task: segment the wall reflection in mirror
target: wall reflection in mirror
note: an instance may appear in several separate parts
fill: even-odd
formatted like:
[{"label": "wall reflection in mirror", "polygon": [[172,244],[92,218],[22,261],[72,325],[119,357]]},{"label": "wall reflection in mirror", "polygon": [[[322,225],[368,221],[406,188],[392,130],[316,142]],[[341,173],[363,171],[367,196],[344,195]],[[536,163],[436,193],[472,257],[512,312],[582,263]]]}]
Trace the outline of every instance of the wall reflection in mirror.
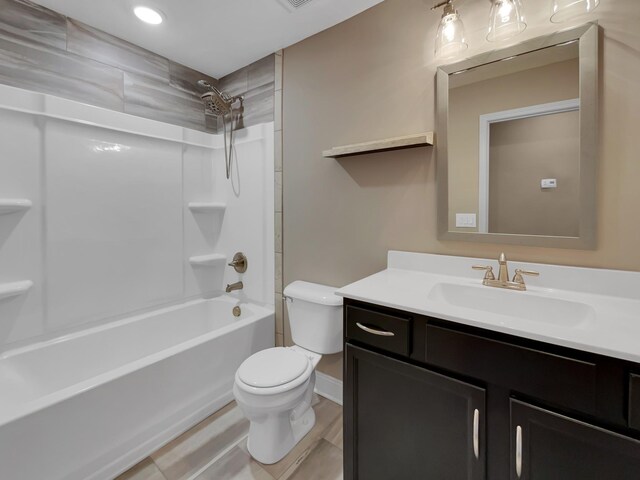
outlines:
[{"label": "wall reflection in mirror", "polygon": [[[481,66],[452,76],[449,83],[449,178],[450,230],[465,229],[481,232],[561,236],[578,236],[579,173],[579,94],[578,43],[552,47],[494,64]],[[476,227],[456,224],[456,214],[477,214]],[[545,186],[551,179],[555,180],[555,188]]]},{"label": "wall reflection in mirror", "polygon": [[[592,98],[580,98],[590,92],[580,80],[585,72],[585,52],[581,52],[580,36],[556,44],[552,38],[526,42],[536,48],[509,56],[493,52],[481,58],[459,63],[460,71],[453,66],[440,68],[438,88],[446,87],[446,95],[439,94],[439,131],[446,133],[438,138],[438,167],[444,167],[445,175],[439,175],[439,182],[447,182],[445,203],[448,209],[439,211],[442,237],[452,239],[489,241],[477,234],[492,234],[504,243],[538,244],[533,237],[552,238],[579,239],[584,245],[592,230],[594,183],[592,163],[595,152],[585,152],[584,148],[594,139],[583,142],[585,134],[595,137],[595,90]],[[588,109],[582,117],[581,107]],[[589,124],[594,131],[585,130]],[[446,129],[440,128],[446,120]],[[476,234],[464,236],[451,234]]]}]

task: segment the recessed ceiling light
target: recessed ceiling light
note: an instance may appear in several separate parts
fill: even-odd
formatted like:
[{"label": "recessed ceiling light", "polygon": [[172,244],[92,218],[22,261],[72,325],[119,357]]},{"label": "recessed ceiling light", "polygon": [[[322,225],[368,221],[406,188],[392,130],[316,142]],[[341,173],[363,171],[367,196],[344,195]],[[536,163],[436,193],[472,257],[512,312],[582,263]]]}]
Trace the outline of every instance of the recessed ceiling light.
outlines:
[{"label": "recessed ceiling light", "polygon": [[163,17],[161,13],[151,8],[143,6],[139,6],[134,8],[134,14],[142,21],[149,24],[156,25],[163,23]]}]

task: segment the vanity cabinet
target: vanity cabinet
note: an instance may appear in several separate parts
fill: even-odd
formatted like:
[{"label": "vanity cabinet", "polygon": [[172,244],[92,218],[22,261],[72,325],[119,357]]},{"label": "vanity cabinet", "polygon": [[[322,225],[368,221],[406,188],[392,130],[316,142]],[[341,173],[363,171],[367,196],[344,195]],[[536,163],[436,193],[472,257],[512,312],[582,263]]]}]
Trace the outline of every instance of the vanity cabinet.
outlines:
[{"label": "vanity cabinet", "polygon": [[558,346],[347,299],[344,306],[345,356],[344,410],[345,414],[345,480],[412,479],[448,480],[463,479],[517,480],[640,480],[640,369],[633,363]]},{"label": "vanity cabinet", "polygon": [[512,451],[511,480],[545,479],[614,480],[637,480],[640,476],[640,441],[516,400],[511,399]]},{"label": "vanity cabinet", "polygon": [[348,373],[345,408],[345,416],[349,419],[344,454],[352,460],[346,463],[345,478],[365,480],[420,479],[481,480],[485,478],[484,426],[485,406],[485,389],[428,370],[347,344],[345,353]]}]

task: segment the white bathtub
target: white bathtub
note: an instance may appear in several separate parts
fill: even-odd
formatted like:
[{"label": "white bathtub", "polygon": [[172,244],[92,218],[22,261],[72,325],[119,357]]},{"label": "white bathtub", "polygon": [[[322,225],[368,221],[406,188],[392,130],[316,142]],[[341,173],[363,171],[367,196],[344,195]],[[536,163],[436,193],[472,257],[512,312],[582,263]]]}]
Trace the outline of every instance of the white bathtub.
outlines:
[{"label": "white bathtub", "polygon": [[211,300],[198,300],[133,317],[51,341],[4,353],[0,357],[0,479],[5,480],[107,479],[112,478],[231,400],[234,374],[240,363],[254,352],[274,346],[274,310],[242,303],[242,316],[236,319],[231,313],[238,300],[225,296]]}]

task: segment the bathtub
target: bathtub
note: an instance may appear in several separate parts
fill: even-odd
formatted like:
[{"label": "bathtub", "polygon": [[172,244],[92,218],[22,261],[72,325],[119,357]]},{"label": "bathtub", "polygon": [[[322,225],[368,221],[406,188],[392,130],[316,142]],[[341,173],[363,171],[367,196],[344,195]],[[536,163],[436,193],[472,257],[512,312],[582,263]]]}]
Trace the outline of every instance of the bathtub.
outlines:
[{"label": "bathtub", "polygon": [[111,479],[230,401],[235,372],[242,361],[254,352],[274,346],[274,309],[241,303],[242,313],[238,319],[232,315],[232,308],[239,303],[228,295],[213,299],[193,301],[125,319],[32,346],[6,352],[0,356],[0,478],[4,480]]}]

